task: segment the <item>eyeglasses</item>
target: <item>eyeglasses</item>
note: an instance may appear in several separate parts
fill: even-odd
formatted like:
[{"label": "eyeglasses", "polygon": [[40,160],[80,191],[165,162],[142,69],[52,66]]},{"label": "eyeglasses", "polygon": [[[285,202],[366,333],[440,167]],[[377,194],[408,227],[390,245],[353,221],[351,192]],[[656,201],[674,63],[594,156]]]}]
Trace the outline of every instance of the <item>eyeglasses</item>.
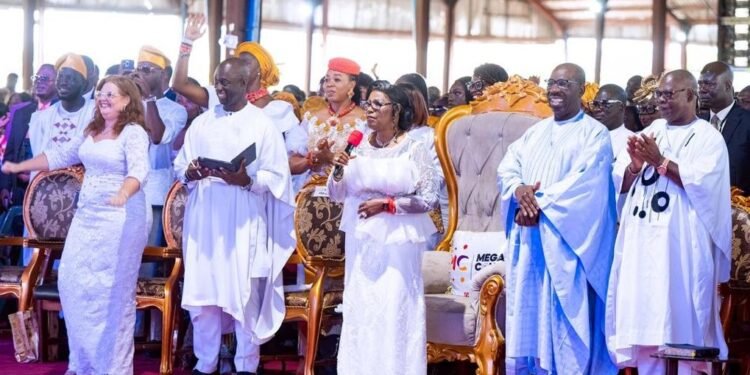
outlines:
[{"label": "eyeglasses", "polygon": [[563,79],[554,79],[550,78],[546,80],[545,80],[548,89],[553,86],[556,86],[564,89],[570,87],[571,84],[577,83],[577,82],[573,80]]},{"label": "eyeglasses", "polygon": [[688,90],[688,88],[682,88],[684,89],[674,90],[655,90],[653,93],[655,98],[658,99],[663,98],[668,101],[672,100],[675,94],[684,91]]},{"label": "eyeglasses", "polygon": [[654,114],[658,111],[658,107],[655,105],[648,104],[650,105],[636,105],[636,110],[639,115],[649,115]]},{"label": "eyeglasses", "polygon": [[477,91],[482,91],[487,85],[487,84],[484,80],[480,79],[476,80],[473,80],[466,84],[467,89],[472,92]]},{"label": "eyeglasses", "polygon": [[596,100],[589,102],[590,107],[593,109],[604,109],[608,110],[615,106],[617,104],[622,104],[623,102],[619,100],[611,99],[609,100]]},{"label": "eyeglasses", "polygon": [[112,92],[97,92],[95,95],[96,99],[100,99],[101,100],[106,98],[106,99],[110,100],[116,97],[120,97],[124,95],[122,95],[116,94]]},{"label": "eyeglasses", "polygon": [[366,101],[362,104],[363,109],[367,110],[371,109],[374,111],[380,111],[384,106],[388,105],[392,105],[395,104],[391,102],[385,103],[381,103],[377,101]]},{"label": "eyeglasses", "polygon": [[140,66],[136,68],[135,71],[140,72],[146,74],[150,74],[154,72],[159,72],[162,70],[161,69],[148,66]]},{"label": "eyeglasses", "polygon": [[39,82],[43,83],[52,81],[52,78],[47,76],[41,75],[32,75],[31,78],[32,82]]}]

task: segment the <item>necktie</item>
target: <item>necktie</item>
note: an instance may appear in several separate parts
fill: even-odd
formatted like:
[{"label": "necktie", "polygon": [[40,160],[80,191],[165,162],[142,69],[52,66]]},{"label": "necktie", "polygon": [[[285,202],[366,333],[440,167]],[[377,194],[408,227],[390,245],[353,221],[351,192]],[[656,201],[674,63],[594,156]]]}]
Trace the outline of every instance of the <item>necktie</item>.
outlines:
[{"label": "necktie", "polygon": [[719,126],[720,121],[717,114],[715,114],[711,117],[710,121],[711,125],[715,128],[720,131]]}]

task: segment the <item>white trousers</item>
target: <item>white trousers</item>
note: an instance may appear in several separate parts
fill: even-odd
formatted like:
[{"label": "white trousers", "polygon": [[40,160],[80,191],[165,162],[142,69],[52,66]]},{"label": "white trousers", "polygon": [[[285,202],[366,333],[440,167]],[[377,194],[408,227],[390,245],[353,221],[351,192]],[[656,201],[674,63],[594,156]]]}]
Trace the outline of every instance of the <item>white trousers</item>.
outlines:
[{"label": "white trousers", "polygon": [[236,371],[256,372],[260,361],[260,346],[253,343],[252,335],[247,333],[239,323],[223,312],[221,308],[216,306],[204,306],[199,315],[195,316],[191,313],[191,321],[193,325],[193,344],[194,352],[198,360],[195,369],[204,373],[212,373],[217,370],[222,334],[222,321],[230,320],[234,322],[234,330],[236,337],[237,346],[234,360]]}]

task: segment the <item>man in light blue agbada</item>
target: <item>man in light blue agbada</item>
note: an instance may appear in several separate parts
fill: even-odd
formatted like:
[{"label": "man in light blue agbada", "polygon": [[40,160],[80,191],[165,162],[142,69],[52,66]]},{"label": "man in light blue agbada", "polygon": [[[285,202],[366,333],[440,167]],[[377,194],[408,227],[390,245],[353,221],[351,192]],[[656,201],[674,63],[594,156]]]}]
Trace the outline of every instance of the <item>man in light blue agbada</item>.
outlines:
[{"label": "man in light blue agbada", "polygon": [[562,64],[555,68],[547,82],[547,97],[555,116],[541,120],[510,146],[498,169],[498,182],[507,216],[506,232],[508,236],[507,261],[506,353],[508,374],[616,374],[617,370],[607,352],[604,333],[604,303],[612,259],[616,220],[615,205],[611,175],[613,158],[609,133],[606,127],[581,110],[581,97],[584,91],[585,77],[583,70],[575,64]]}]

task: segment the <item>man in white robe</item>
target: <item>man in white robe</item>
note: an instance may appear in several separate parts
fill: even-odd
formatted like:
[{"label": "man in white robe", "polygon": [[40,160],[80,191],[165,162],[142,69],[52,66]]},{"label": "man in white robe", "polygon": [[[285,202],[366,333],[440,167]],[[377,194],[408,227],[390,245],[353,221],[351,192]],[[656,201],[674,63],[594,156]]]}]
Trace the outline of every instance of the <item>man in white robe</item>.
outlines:
[{"label": "man in white robe", "polygon": [[[237,342],[235,364],[238,374],[250,374],[256,371],[260,359],[259,345],[273,336],[283,320],[285,309],[281,271],[295,245],[293,226],[294,203],[288,162],[283,138],[269,118],[258,108],[247,103],[245,89],[250,73],[247,63],[231,57],[217,67],[214,81],[221,103],[195,119],[185,136],[184,145],[174,162],[177,176],[187,182],[189,193],[185,214],[183,244],[185,271],[182,307],[190,312],[194,335],[194,349],[198,362],[193,374],[213,373],[217,368],[222,329],[222,318],[226,313],[233,318]],[[230,161],[254,142],[257,158],[236,173],[212,170],[199,166],[198,157]]]},{"label": "man in white robe", "polygon": [[581,97],[584,91],[585,74],[581,68],[573,64],[562,64],[553,71],[548,82],[548,99],[555,116],[536,123],[518,140],[511,145],[497,171],[503,206],[507,213],[508,245],[507,249],[506,366],[508,374],[615,374],[617,370],[608,355],[604,335],[604,304],[611,262],[615,222],[614,190],[611,183],[612,153],[608,129],[581,111]]},{"label": "man in white robe", "polygon": [[[627,98],[625,90],[614,84],[602,85],[591,104],[593,109],[592,116],[608,128],[612,146],[615,162],[620,153],[624,150],[628,137],[635,134],[624,126],[626,104]],[[626,196],[623,194],[616,194],[617,202],[617,217],[619,219]]]},{"label": "man in white robe", "polygon": [[[620,367],[637,367],[641,375],[665,373],[665,361],[649,357],[668,343],[718,347],[722,357],[726,357],[727,350],[720,324],[718,284],[728,279],[731,255],[731,215],[728,159],[726,146],[720,133],[707,122],[696,117],[697,84],[695,79],[688,71],[678,70],[666,74],[655,93],[663,119],[655,121],[644,133],[630,138],[626,153],[615,163],[615,185],[628,194],[618,234],[607,302],[607,338],[609,350]],[[680,374],[690,373],[690,362],[681,362]]]}]

